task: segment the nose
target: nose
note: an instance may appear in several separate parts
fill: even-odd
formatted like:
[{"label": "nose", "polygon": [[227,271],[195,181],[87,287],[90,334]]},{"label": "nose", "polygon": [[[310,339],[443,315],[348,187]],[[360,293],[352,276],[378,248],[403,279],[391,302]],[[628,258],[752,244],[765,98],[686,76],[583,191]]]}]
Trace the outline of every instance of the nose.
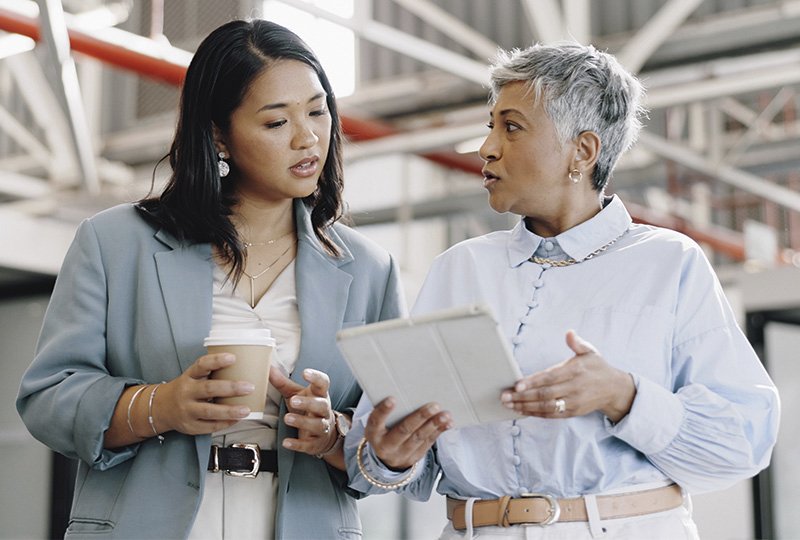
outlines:
[{"label": "nose", "polygon": [[319,140],[319,138],[316,134],[311,124],[307,123],[299,123],[293,136],[292,143],[293,148],[298,149],[305,149],[313,147]]},{"label": "nose", "polygon": [[483,160],[488,162],[497,160],[500,154],[499,146],[497,145],[496,138],[491,131],[487,136],[479,150],[479,155]]}]

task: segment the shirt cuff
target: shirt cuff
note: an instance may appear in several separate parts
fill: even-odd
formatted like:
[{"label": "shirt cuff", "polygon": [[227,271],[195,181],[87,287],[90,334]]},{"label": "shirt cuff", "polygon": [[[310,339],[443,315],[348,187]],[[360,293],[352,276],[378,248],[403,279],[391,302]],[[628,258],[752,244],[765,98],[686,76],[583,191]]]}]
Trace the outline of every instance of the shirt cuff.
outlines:
[{"label": "shirt cuff", "polygon": [[[410,469],[398,472],[390,469],[378,458],[370,444],[366,443],[362,458],[362,462],[367,473],[371,478],[382,483],[392,484],[407,479]],[[421,474],[425,469],[427,458],[427,453],[418,463],[410,482],[414,482]]]},{"label": "shirt cuff", "polygon": [[674,439],[678,434],[686,413],[684,406],[678,397],[669,390],[645,378],[632,374],[637,392],[630,411],[622,420],[614,424],[606,417],[605,422],[608,432],[632,446],[646,455],[655,454],[664,450]]}]

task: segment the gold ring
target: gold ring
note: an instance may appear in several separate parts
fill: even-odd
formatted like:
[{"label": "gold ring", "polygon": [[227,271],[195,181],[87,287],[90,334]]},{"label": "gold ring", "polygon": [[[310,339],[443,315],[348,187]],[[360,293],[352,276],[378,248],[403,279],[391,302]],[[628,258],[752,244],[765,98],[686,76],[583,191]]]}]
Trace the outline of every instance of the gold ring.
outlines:
[{"label": "gold ring", "polygon": [[331,427],[330,420],[324,417],[321,421],[323,426],[323,434],[329,434],[331,430]]}]

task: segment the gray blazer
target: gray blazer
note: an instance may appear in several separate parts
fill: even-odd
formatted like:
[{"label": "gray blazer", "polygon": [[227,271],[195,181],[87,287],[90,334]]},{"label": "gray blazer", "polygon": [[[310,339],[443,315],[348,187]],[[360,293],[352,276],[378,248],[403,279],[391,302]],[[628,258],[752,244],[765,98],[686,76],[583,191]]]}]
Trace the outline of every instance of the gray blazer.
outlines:
[{"label": "gray blazer", "polygon": [[[202,343],[210,328],[212,301],[212,264],[210,244],[185,244],[149,223],[133,205],[120,205],[82,222],[63,264],[45,318],[33,363],[23,376],[16,408],[32,434],[55,451],[80,460],[67,538],[182,538],[188,534],[201,499],[211,437],[167,433],[163,447],[154,439],[116,450],[103,449],[103,437],[119,397],[127,385],[172,380],[205,353]],[[348,227],[336,223],[328,232],[343,254],[338,258],[328,255],[312,231],[309,210],[297,199],[294,207],[299,241],[296,263],[297,294],[302,332],[299,356],[292,378],[302,384],[301,371],[308,366],[329,373],[333,408],[343,410],[356,406],[361,391],[335,345],[335,333],[342,328],[401,316],[406,313],[396,264],[388,253]],[[312,457],[283,449],[279,442],[296,431],[281,421],[278,431],[279,493],[275,537],[279,539],[308,538],[361,538],[361,525],[345,474]]]}]

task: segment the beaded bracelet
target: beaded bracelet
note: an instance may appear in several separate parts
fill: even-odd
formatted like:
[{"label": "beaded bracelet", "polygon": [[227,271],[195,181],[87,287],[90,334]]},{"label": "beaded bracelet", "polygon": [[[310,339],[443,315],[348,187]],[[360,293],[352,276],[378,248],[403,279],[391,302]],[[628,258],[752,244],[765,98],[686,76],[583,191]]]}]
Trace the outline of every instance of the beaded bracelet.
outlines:
[{"label": "beaded bracelet", "polygon": [[154,424],[154,420],[152,414],[153,403],[156,392],[161,384],[155,384],[151,393],[149,397],[148,410],[148,421],[153,433],[158,439],[161,446],[165,439],[163,435],[159,434]]},{"label": "beaded bracelet", "polygon": [[363,463],[362,454],[367,442],[366,438],[362,438],[357,449],[356,459],[359,470],[362,475],[368,483],[376,487],[384,489],[395,490],[400,488],[410,483],[415,475],[419,462],[414,463],[407,476],[396,482],[392,483],[385,483],[375,479],[366,470]]},{"label": "beaded bracelet", "polygon": [[127,423],[130,431],[133,436],[137,438],[141,438],[136,433],[133,428],[132,423],[131,413],[134,402],[142,392],[146,389],[148,385],[143,385],[137,389],[131,398],[128,405],[127,410]]}]

